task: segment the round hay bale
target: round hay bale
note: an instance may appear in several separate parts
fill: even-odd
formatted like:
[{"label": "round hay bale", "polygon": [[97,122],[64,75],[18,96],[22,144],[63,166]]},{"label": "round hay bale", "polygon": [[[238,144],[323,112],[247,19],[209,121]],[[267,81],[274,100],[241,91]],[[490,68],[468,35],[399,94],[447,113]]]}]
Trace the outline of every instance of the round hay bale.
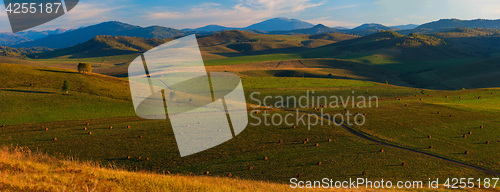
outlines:
[{"label": "round hay bale", "polygon": [[203,174],[208,175],[210,174],[209,171],[207,171]]},{"label": "round hay bale", "polygon": [[332,139],[328,139],[328,142],[332,142]]},{"label": "round hay bale", "polygon": [[295,126],[291,127],[294,129],[297,127]]},{"label": "round hay bale", "polygon": [[251,166],[248,167],[249,170],[253,170],[255,168]]},{"label": "round hay bale", "polygon": [[170,171],[166,171],[166,174],[171,174],[171,172]]},{"label": "round hay bale", "polygon": [[2,129],[3,128],[7,127],[5,125],[1,125]]},{"label": "round hay bale", "polygon": [[437,114],[441,114],[442,113],[438,111]]},{"label": "round hay bale", "polygon": [[306,144],[307,142],[308,141],[304,141],[303,144]]},{"label": "round hay bale", "polygon": [[268,157],[266,156],[265,155],[264,160],[268,160]]},{"label": "round hay bale", "polygon": [[93,132],[88,132],[89,135],[93,134],[91,133]]},{"label": "round hay bale", "polygon": [[459,97],[459,99],[462,99],[462,97]]},{"label": "round hay bale", "polygon": [[384,151],[384,149],[380,149],[380,152],[383,153]]},{"label": "round hay bale", "polygon": [[55,141],[57,141],[57,138],[52,139]]},{"label": "round hay bale", "polygon": [[478,99],[481,99],[483,97],[479,96]]},{"label": "round hay bale", "polygon": [[142,134],[140,137],[139,135],[139,139],[142,139],[143,138]]},{"label": "round hay bale", "polygon": [[430,135],[428,135],[429,140],[431,138],[433,137]]},{"label": "round hay bale", "polygon": [[283,140],[279,140],[279,143],[282,144],[283,144]]},{"label": "round hay bale", "polygon": [[420,98],[420,102],[421,101],[424,99]]},{"label": "round hay bale", "polygon": [[129,125],[126,127],[129,129],[132,127]]},{"label": "round hay bale", "polygon": [[445,98],[448,98],[448,96],[445,96]]},{"label": "round hay bale", "polygon": [[406,166],[407,165],[404,161],[403,163],[402,161],[401,166]]},{"label": "round hay bale", "polygon": [[303,175],[299,173],[298,175],[297,173],[297,178],[303,177]]},{"label": "round hay bale", "polygon": [[139,155],[137,159],[139,160],[142,159],[141,155],[140,157]]},{"label": "round hay bale", "polygon": [[112,125],[111,127],[110,125],[109,129],[113,129]]},{"label": "round hay bale", "polygon": [[480,126],[480,129],[483,129],[484,127],[485,126]]},{"label": "round hay bale", "polygon": [[405,107],[408,107],[408,104],[405,104]]},{"label": "round hay bale", "polygon": [[467,134],[471,135],[473,133],[471,131]]},{"label": "round hay bale", "polygon": [[229,173],[228,172],[227,177],[232,177],[232,173]]},{"label": "round hay bale", "polygon": [[320,145],[317,143],[316,142],[315,147],[318,147]]},{"label": "round hay bale", "polygon": [[367,175],[367,173],[368,172],[364,171],[362,173],[363,176]]},{"label": "round hay bale", "polygon": [[486,145],[490,144],[490,141],[486,141],[485,144],[488,144]]},{"label": "round hay bale", "polygon": [[471,153],[469,151],[465,151],[464,154],[467,155]]},{"label": "round hay bale", "polygon": [[91,123],[86,123],[87,126],[91,125],[89,124]]},{"label": "round hay bale", "polygon": [[144,160],[148,161],[151,159],[147,158]]},{"label": "round hay bale", "polygon": [[433,146],[429,146],[429,149],[433,149],[434,147]]},{"label": "round hay bale", "polygon": [[467,135],[463,135],[463,138],[467,138]]},{"label": "round hay bale", "polygon": [[86,128],[85,126],[83,130],[87,130],[87,126]]},{"label": "round hay bale", "polygon": [[48,131],[49,129],[50,128],[45,128],[45,131]]},{"label": "round hay bale", "polygon": [[305,141],[309,142],[311,140],[308,138],[306,138]]},{"label": "round hay bale", "polygon": [[322,164],[321,160],[320,162],[317,163],[317,165],[321,166]]},{"label": "round hay bale", "polygon": [[131,156],[127,156],[127,159],[131,159]]}]

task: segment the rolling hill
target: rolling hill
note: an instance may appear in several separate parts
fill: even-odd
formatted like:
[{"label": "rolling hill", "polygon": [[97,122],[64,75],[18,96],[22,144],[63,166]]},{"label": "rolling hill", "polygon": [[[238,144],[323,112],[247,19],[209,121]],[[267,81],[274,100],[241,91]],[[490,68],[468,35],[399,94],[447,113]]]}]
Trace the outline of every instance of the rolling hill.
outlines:
[{"label": "rolling hill", "polygon": [[65,33],[54,35],[50,35],[44,38],[29,42],[27,42],[15,45],[14,47],[44,47],[56,49],[74,46],[80,43],[83,43],[97,36],[103,35],[136,37],[145,38],[155,38],[164,39],[186,35],[188,33],[175,29],[156,26],[147,27],[145,28],[114,21],[112,21],[103,23],[74,30]]},{"label": "rolling hill", "polygon": [[29,57],[33,58],[35,57],[43,59],[44,58],[53,58],[65,56],[68,58],[78,58],[101,57],[121,55],[140,53],[145,52],[172,39],[146,39],[133,37],[115,36],[98,36],[86,42],[72,47],[61,49],[56,50],[51,52],[47,52],[29,55]]}]

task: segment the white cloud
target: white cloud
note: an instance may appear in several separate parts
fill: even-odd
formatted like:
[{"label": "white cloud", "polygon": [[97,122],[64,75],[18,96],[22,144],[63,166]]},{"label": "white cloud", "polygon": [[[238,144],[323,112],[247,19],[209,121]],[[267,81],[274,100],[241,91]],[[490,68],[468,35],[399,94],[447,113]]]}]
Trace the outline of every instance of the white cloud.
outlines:
[{"label": "white cloud", "polygon": [[231,7],[227,8],[222,7],[218,4],[208,3],[200,6],[196,6],[182,12],[176,11],[149,11],[143,18],[150,20],[162,21],[175,20],[170,22],[176,23],[176,27],[198,27],[204,25],[217,23],[215,24],[226,25],[232,27],[244,27],[264,19],[279,16],[285,14],[292,14],[300,12],[312,7],[321,6],[324,2],[315,3],[310,0],[248,0],[246,1],[241,1],[237,4]]}]

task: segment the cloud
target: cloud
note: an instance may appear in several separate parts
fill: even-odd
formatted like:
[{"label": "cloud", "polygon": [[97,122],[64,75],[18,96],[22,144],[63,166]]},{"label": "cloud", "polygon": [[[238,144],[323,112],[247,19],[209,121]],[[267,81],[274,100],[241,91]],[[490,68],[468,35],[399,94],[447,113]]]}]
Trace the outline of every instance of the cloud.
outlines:
[{"label": "cloud", "polygon": [[144,18],[149,20],[160,21],[175,23],[184,27],[196,27],[213,23],[216,23],[222,25],[229,25],[232,27],[243,27],[264,19],[278,16],[286,14],[288,15],[300,12],[310,8],[322,5],[325,2],[319,2],[315,3],[310,0],[248,0],[246,1],[240,1],[235,5],[231,7],[223,7],[218,4],[212,3],[207,3],[201,6],[195,6],[181,12],[179,11],[150,11],[145,14]]}]

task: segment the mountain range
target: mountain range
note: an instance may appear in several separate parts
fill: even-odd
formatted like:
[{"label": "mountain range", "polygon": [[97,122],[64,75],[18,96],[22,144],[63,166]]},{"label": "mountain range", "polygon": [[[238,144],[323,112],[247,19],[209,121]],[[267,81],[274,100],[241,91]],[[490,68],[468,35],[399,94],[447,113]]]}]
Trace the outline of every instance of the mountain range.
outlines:
[{"label": "mountain range", "polygon": [[190,34],[209,35],[213,34],[218,31],[231,30],[238,30],[264,34],[278,34],[282,35],[305,34],[311,35],[336,32],[360,36],[369,35],[384,30],[397,31],[402,34],[444,32],[458,27],[469,28],[481,28],[500,29],[500,20],[486,20],[482,19],[474,20],[443,19],[418,26],[412,24],[408,25],[395,26],[389,27],[381,24],[373,23],[361,25],[352,29],[347,29],[338,27],[332,28],[321,24],[317,25],[295,19],[279,18],[274,18],[242,28],[233,28],[216,25],[210,25],[195,29],[185,29],[181,30],[165,27],[158,26],[142,27],[119,22],[117,21],[111,21],[71,30],[57,29],[59,30],[38,32],[34,31],[22,32],[14,34],[10,33],[0,33],[0,45],[19,48],[24,47],[41,47],[53,49],[65,48],[77,45],[88,41],[97,36],[103,35],[136,37],[145,39],[154,38],[164,39],[188,35]]}]

